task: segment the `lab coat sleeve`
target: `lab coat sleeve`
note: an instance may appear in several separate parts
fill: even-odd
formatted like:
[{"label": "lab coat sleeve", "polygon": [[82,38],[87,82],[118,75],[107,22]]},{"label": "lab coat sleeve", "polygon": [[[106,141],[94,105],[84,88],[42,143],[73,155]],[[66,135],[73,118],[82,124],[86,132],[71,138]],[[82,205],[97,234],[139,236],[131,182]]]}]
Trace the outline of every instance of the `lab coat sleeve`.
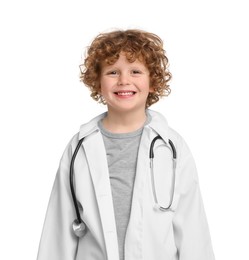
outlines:
[{"label": "lab coat sleeve", "polygon": [[179,260],[215,260],[210,237],[209,230],[199,186],[196,168],[194,160],[185,142],[183,141],[180,151],[179,166],[177,170],[178,171],[178,175],[180,199],[174,216],[173,222],[175,241],[178,250]]},{"label": "lab coat sleeve", "polygon": [[71,200],[71,196],[69,182],[69,171],[71,156],[71,147],[69,144],[62,157],[58,171],[55,180],[51,194],[44,224],[38,253],[37,260],[71,260],[75,259],[75,257],[77,246],[77,238],[73,234],[71,229],[72,223],[74,219],[74,210],[73,205]]}]

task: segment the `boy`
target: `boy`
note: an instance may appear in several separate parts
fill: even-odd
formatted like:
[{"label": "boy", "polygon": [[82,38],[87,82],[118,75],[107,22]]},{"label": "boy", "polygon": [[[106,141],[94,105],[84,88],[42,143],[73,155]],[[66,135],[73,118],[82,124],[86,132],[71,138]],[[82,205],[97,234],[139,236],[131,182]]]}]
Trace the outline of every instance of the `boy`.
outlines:
[{"label": "boy", "polygon": [[[193,158],[187,146],[181,136],[171,129],[162,115],[147,108],[157,102],[159,98],[170,93],[169,82],[171,75],[168,69],[168,61],[160,38],[154,34],[138,30],[128,30],[126,31],[115,31],[98,35],[89,48],[84,64],[84,69],[81,73],[81,79],[90,89],[92,98],[107,105],[107,112],[82,125],[79,133],[75,135],[68,145],[63,155],[51,195],[38,254],[38,260],[52,259],[57,260],[106,260],[137,260],[141,259],[152,260],[214,260],[208,227],[200,193],[197,174]],[[71,177],[72,194],[75,190],[75,205],[70,191],[69,172]],[[74,233],[71,224],[79,210],[78,221],[74,222]],[[74,168],[74,175],[71,175],[70,168]],[[74,150],[78,150],[77,156]],[[72,157],[74,162],[70,164]]]}]

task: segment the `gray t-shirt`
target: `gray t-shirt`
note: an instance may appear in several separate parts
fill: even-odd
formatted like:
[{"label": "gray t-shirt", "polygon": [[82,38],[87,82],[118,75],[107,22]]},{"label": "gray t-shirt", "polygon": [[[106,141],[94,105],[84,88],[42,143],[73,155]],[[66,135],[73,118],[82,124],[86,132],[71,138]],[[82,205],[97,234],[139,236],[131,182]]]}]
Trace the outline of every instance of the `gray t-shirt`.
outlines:
[{"label": "gray t-shirt", "polygon": [[[103,126],[100,120],[98,124],[102,134],[105,146],[108,164],[110,180],[112,191],[113,201],[115,216],[119,248],[120,260],[124,260],[124,247],[126,231],[129,221],[131,208],[133,189],[136,172],[136,168],[137,160],[138,150],[143,129],[143,127],[134,132],[117,134],[118,133],[112,133],[106,130]],[[149,119],[145,122],[148,123]]]}]

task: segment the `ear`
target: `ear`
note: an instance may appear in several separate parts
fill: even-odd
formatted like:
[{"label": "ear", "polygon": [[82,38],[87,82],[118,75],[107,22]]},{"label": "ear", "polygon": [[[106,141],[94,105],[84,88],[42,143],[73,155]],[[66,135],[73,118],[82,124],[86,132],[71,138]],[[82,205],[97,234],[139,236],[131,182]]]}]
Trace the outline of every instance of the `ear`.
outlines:
[{"label": "ear", "polygon": [[149,93],[154,93],[155,91],[154,87],[150,87],[149,89]]},{"label": "ear", "polygon": [[102,90],[101,87],[100,82],[97,82],[97,87],[99,95],[100,94],[102,94]]}]

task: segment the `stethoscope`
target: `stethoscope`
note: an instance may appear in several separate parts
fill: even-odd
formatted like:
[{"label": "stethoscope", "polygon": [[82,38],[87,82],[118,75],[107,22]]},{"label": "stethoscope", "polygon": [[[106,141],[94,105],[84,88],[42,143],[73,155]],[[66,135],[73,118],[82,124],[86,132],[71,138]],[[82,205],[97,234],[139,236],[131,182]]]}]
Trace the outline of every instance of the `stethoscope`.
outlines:
[{"label": "stethoscope", "polygon": [[[171,187],[169,204],[165,207],[161,206],[158,202],[158,200],[155,185],[155,180],[153,163],[154,155],[154,146],[156,141],[160,139],[163,140],[161,136],[157,135],[151,142],[149,151],[150,167],[151,177],[152,189],[155,205],[158,209],[165,212],[170,210],[173,202],[175,185],[175,181],[176,161],[177,155],[175,147],[173,143],[170,139],[168,141],[171,148],[173,164],[173,174]],[[76,147],[71,160],[70,167],[70,185],[71,193],[75,210],[77,218],[73,221],[72,226],[73,231],[76,236],[78,237],[82,237],[85,235],[86,231],[86,226],[80,215],[80,211],[79,207],[75,193],[74,184],[74,162],[80,147],[84,139],[83,137],[82,139],[80,139]]]}]

